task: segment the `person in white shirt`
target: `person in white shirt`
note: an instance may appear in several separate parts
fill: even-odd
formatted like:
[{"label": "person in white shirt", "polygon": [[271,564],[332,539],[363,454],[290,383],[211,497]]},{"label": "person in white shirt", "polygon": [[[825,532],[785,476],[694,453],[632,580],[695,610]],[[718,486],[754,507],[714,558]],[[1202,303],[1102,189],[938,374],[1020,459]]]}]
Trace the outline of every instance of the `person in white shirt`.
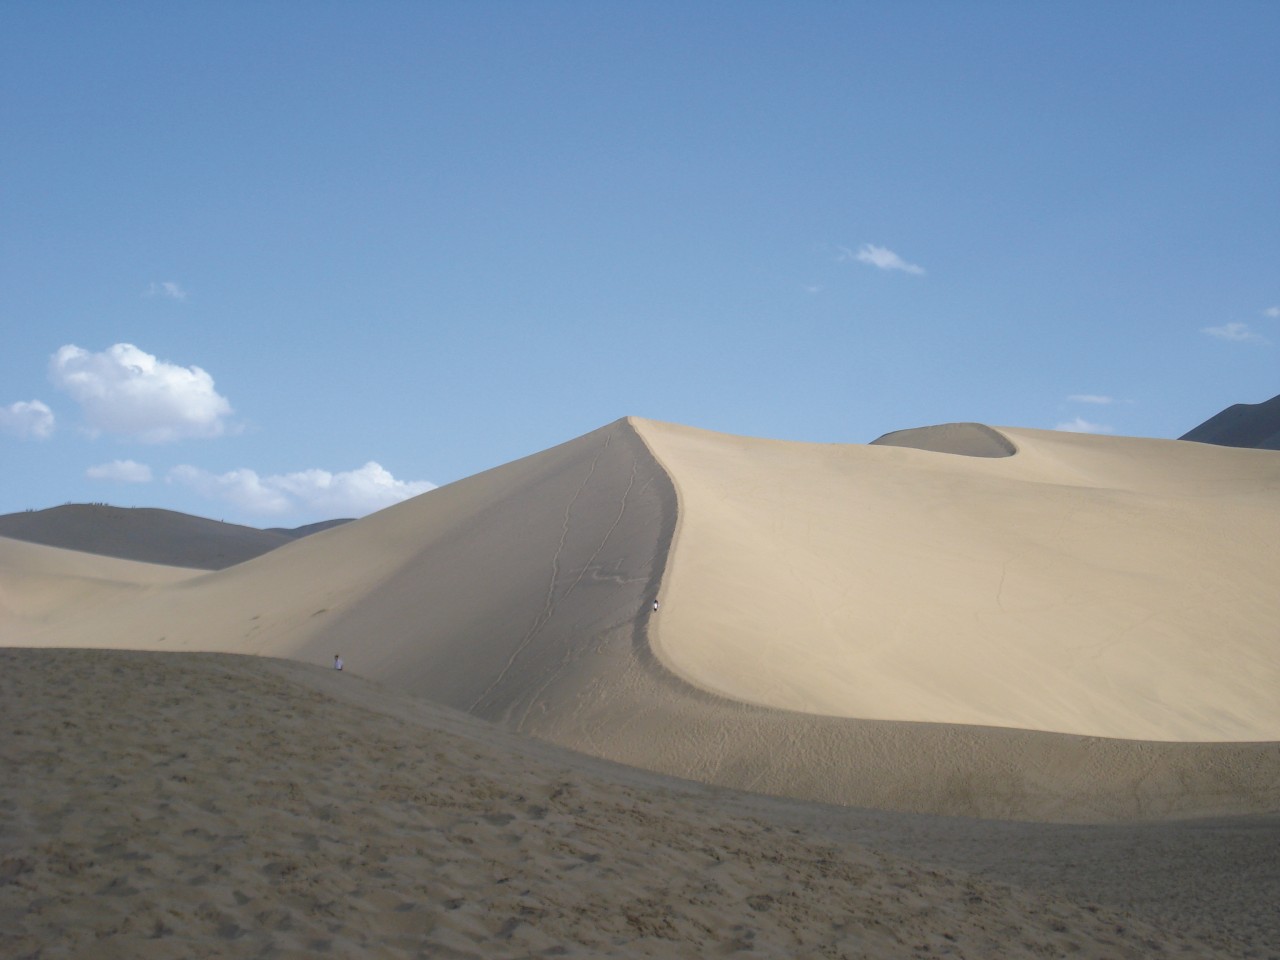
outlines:
[{"label": "person in white shirt", "polygon": [[339,654],[335,654],[333,664],[333,668],[338,671],[342,671],[344,667],[344,664]]}]

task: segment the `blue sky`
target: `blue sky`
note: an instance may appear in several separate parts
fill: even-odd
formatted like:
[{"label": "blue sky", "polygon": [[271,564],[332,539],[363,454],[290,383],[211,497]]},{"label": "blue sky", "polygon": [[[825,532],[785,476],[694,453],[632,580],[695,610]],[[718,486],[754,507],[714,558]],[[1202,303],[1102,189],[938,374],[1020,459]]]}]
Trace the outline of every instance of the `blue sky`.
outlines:
[{"label": "blue sky", "polygon": [[1280,394],[1280,3],[1240,2],[1122,3],[0,3],[0,513],[84,501],[163,507],[267,527],[361,513],[548,447],[630,414],[753,436],[863,444],[888,431],[954,420],[1174,438],[1227,405]]}]

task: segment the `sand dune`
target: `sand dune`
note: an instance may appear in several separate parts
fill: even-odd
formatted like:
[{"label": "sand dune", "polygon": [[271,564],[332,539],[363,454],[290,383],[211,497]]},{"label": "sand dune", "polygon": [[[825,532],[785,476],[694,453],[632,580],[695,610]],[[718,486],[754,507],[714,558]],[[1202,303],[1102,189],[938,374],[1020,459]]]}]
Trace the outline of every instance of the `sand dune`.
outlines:
[{"label": "sand dune", "polygon": [[934,452],[977,457],[1007,457],[1016,453],[1016,447],[1007,436],[983,424],[971,423],[954,423],[897,431],[886,434],[873,441],[873,445],[906,447]]},{"label": "sand dune", "polygon": [[[1273,811],[1280,807],[1279,598],[1271,587],[1280,557],[1280,463],[1272,453],[1188,444],[958,425],[902,433],[870,447],[748,440],[646,421],[628,420],[221,571],[165,583],[172,573],[142,575],[129,589],[103,588],[87,608],[67,575],[68,603],[0,609],[5,644],[249,653],[324,664],[338,651],[357,674],[587,754],[713,784],[846,804],[1006,818],[1065,820],[1137,819]],[[0,587],[16,587],[15,563],[0,567]]]},{"label": "sand dune", "polygon": [[0,515],[0,536],[46,545],[150,563],[214,570],[231,566],[279,547],[298,538],[348,521],[332,520],[293,529],[275,528],[264,530],[159,509],[115,507],[103,504],[67,504],[49,509]]},{"label": "sand dune", "polygon": [[199,571],[99,556],[0,537],[0,636],[6,644],[14,642],[31,631],[38,631],[49,618],[70,610],[83,617],[99,606],[113,607],[135,601],[152,586],[179,582],[199,575]]},{"label": "sand dune", "polygon": [[702,957],[712,955],[891,958],[942,955],[1020,959],[1038,957],[1269,957],[1278,948],[1275,820],[1207,823],[1178,828],[1062,829],[885,815],[770,800],[657,777],[557,750],[417,697],[401,696],[352,675],[267,659],[96,651],[0,650],[0,760],[0,956],[87,958],[250,957]]},{"label": "sand dune", "polygon": [[[718,437],[685,428],[647,424],[642,430],[681,491],[680,523],[657,640],[663,662],[696,686],[760,705],[824,715],[1000,726],[1108,737],[1195,741],[1280,739],[1280,647],[1273,627],[1280,622],[1280,597],[1270,586],[1280,565],[1280,457],[1250,451],[1218,450],[1178,442],[1091,437],[1027,430],[1002,431],[1015,455],[943,456],[932,450],[798,444]],[[996,445],[989,430],[971,435]]]},{"label": "sand dune", "polygon": [[1220,412],[1185,434],[1180,439],[1222,445],[1273,450],[1280,450],[1280,395],[1266,402],[1255,404],[1235,404]]}]

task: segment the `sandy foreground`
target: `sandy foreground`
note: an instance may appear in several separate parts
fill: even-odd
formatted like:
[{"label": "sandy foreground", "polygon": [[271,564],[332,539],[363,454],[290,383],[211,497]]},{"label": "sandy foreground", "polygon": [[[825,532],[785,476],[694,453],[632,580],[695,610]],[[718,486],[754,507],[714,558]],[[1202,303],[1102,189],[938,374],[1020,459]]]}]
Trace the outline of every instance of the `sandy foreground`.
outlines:
[{"label": "sandy foreground", "polygon": [[394,692],[358,677],[296,663],[223,655],[0,649],[0,759],[0,955],[7,957],[695,957],[725,955],[788,957],[1272,957],[1280,955],[1280,817],[1131,826],[1066,827],[890,814],[764,797],[660,777],[531,741],[465,714]]}]

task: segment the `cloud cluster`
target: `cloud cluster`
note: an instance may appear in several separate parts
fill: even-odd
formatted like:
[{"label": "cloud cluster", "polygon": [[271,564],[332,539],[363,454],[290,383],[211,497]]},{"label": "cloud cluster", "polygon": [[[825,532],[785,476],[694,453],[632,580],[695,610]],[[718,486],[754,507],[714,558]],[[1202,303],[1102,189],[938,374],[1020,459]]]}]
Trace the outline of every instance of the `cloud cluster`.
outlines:
[{"label": "cloud cluster", "polygon": [[435,485],[426,481],[401,481],[376,462],[371,461],[356,470],[334,473],[319,469],[261,477],[253,469],[243,468],[218,475],[189,465],[176,466],[169,474],[170,480],[184,485],[207,498],[230,503],[247,512],[260,515],[286,514],[302,509],[330,516],[362,516],[434,489]]},{"label": "cloud cluster", "polygon": [[16,436],[21,439],[47,439],[54,433],[55,418],[51,409],[39,400],[14,402],[6,407],[0,407],[0,432]]},{"label": "cloud cluster", "polygon": [[125,436],[146,443],[162,443],[187,438],[208,438],[222,435],[227,430],[226,419],[233,412],[229,401],[215,390],[213,378],[200,367],[184,367],[161,361],[131,344],[119,343],[102,352],[93,354],[75,345],[62,346],[51,359],[49,373],[51,381],[80,404],[89,430]]},{"label": "cloud cluster", "polygon": [[926,271],[920,266],[906,261],[896,253],[886,248],[870,244],[865,244],[856,252],[842,247],[839,259],[843,261],[855,261],[875,267],[882,270],[896,270],[915,275],[923,275]]},{"label": "cloud cluster", "polygon": [[[153,444],[192,438],[214,438],[227,435],[232,408],[228,399],[217,392],[212,376],[200,367],[172,364],[127,343],[118,343],[100,352],[91,352],[73,344],[64,345],[50,358],[48,372],[51,382],[79,405],[89,435],[111,434],[125,440]],[[264,476],[247,467],[219,474],[187,464],[169,469],[166,479],[210,500],[234,505],[249,515],[285,515],[304,512],[324,516],[363,516],[436,488],[432,482],[399,480],[374,460],[356,469],[338,472],[316,469]],[[26,439],[51,437],[55,426],[55,413],[39,399],[0,406],[0,432]],[[88,467],[84,475],[91,480],[138,484],[153,482],[152,467],[131,459],[118,459]],[[175,283],[153,284],[149,295],[183,298],[186,294]]]},{"label": "cloud cluster", "polygon": [[86,472],[86,476],[91,479],[98,479],[129,483],[146,483],[152,481],[152,472],[149,466],[130,460],[115,460],[108,463],[89,467]]}]

